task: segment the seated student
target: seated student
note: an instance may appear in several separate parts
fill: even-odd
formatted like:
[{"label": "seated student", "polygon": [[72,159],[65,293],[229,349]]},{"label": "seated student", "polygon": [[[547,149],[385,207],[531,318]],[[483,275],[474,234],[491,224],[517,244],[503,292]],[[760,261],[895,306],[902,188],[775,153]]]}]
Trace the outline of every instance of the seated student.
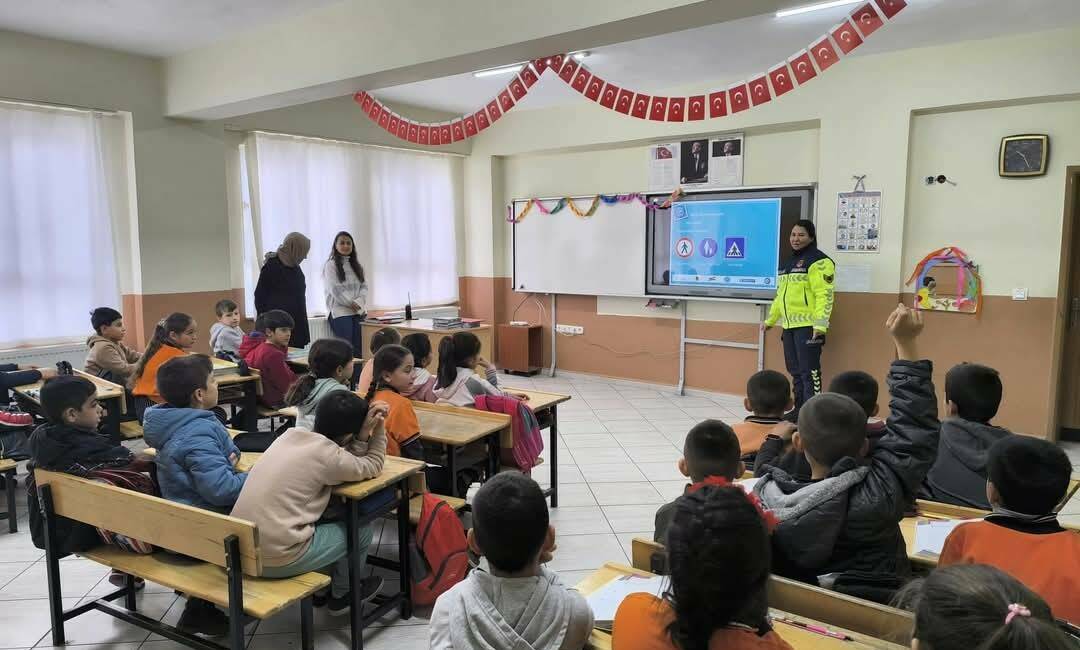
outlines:
[{"label": "seated student", "polygon": [[942,421],[936,460],[929,472],[919,494],[920,498],[974,508],[989,509],[985,486],[987,476],[986,467],[987,451],[996,442],[1013,434],[1009,430],[991,425],[990,421],[997,413],[1002,398],[1002,384],[998,372],[991,368],[976,364],[963,363],[951,368],[946,375],[945,386],[946,419]]},{"label": "seated student", "polygon": [[754,501],[739,486],[717,486],[706,483],[677,499],[667,544],[670,572],[670,587],[662,598],[648,593],[634,593],[625,598],[617,609],[613,624],[612,647],[618,650],[735,650],[757,648],[790,650],[790,646],[770,628],[767,599],[770,570],[769,522]]},{"label": "seated student", "polygon": [[[377,402],[370,404],[347,390],[330,394],[319,401],[314,421],[314,432],[292,427],[275,440],[252,469],[231,512],[232,516],[251,521],[257,524],[263,560],[262,576],[282,578],[328,569],[332,579],[328,608],[330,615],[346,614],[350,609],[349,574],[346,524],[342,521],[322,520],[330,500],[333,486],[374,478],[382,472],[386,443],[383,421],[387,405]],[[370,576],[362,580],[361,599],[366,602],[378,594],[383,582],[382,577]],[[355,551],[365,558],[372,539],[372,525],[366,525],[359,532],[359,546]],[[352,359],[352,348],[348,342],[332,339],[345,344]],[[317,606],[327,601],[324,597],[317,597]]]},{"label": "seated student", "polygon": [[911,650],[1075,650],[1077,646],[1054,621],[1055,612],[1038,596],[1014,578],[995,568],[984,565],[962,565],[936,569],[926,578],[912,582],[898,595],[896,605],[914,611],[914,625]]},{"label": "seated student", "polygon": [[343,339],[333,338],[323,338],[315,341],[311,346],[308,353],[308,372],[302,375],[289,389],[285,396],[285,403],[290,406],[296,406],[299,412],[296,422],[298,428],[312,430],[317,406],[321,398],[334,391],[347,391],[349,382],[353,375],[355,361],[351,344]]},{"label": "seated student", "polygon": [[468,543],[473,552],[486,557],[489,570],[478,568],[438,598],[432,611],[429,629],[431,650],[470,650],[481,648],[492,650],[578,650],[583,647],[593,628],[593,616],[585,598],[575,590],[563,585],[557,574],[540,565],[551,560],[555,545],[555,530],[550,525],[546,500],[539,486],[531,479],[517,472],[502,472],[486,482],[472,499],[473,528],[468,531]]},{"label": "seated student", "polygon": [[292,317],[285,311],[274,309],[261,314],[257,317],[254,330],[245,337],[239,349],[239,354],[249,367],[259,370],[261,375],[262,393],[259,397],[260,402],[270,408],[278,408],[284,405],[286,392],[297,379],[297,375],[290,367],[287,360],[289,340],[295,323]]},{"label": "seated student", "polygon": [[[158,322],[151,340],[135,367],[128,381],[133,395],[158,405],[164,401],[157,389],[156,381],[158,369],[169,360],[187,355],[193,347],[197,339],[197,323],[190,315],[176,312]],[[137,407],[141,414],[142,407]]]},{"label": "seated student", "polygon": [[400,393],[412,385],[413,356],[404,346],[391,344],[381,347],[373,360],[373,379],[366,395],[368,401],[380,401],[388,405],[389,411],[385,420],[385,426],[387,437],[387,451],[389,455],[423,460],[423,448],[419,437],[420,431],[418,418],[410,400]]},{"label": "seated student", "polygon": [[413,400],[435,403],[438,399],[434,393],[435,377],[425,368],[432,361],[432,348],[430,340],[425,333],[414,333],[403,337],[401,344],[412,353],[414,361],[414,367],[411,375],[412,385],[401,393],[406,397]]},{"label": "seated student", "polygon": [[369,343],[369,348],[372,358],[368,359],[364,364],[358,379],[356,391],[360,396],[368,393],[373,377],[373,362],[374,356],[384,345],[399,344],[401,341],[401,337],[398,331],[390,326],[376,331],[372,336]]},{"label": "seated student", "polygon": [[10,402],[10,389],[16,387],[35,383],[44,379],[52,378],[57,376],[57,370],[50,368],[38,368],[33,366],[21,364],[0,364],[0,407],[6,407]]},{"label": "seated student", "polygon": [[[891,400],[886,432],[870,456],[866,459],[866,413],[852,398],[826,392],[808,400],[799,413],[798,433],[787,432],[796,450],[804,453],[812,469],[811,480],[796,479],[779,468],[766,472],[754,487],[764,503],[781,520],[773,536],[774,569],[778,574],[880,602],[886,602],[910,570],[899,522],[933,460],[939,433],[931,361],[917,361],[916,340],[923,327],[922,315],[900,304],[885,323],[896,345],[898,360],[892,363],[888,380]],[[769,463],[761,451],[758,462]]]},{"label": "seated student", "polygon": [[234,360],[240,360],[239,349],[244,336],[243,330],[239,327],[240,317],[238,306],[235,302],[229,299],[221,299],[215,305],[215,313],[218,320],[211,326],[209,342],[214,355],[223,358]]},{"label": "seated student", "polygon": [[[240,457],[240,451],[232,441],[225,427],[211,410],[217,405],[218,389],[210,358],[204,355],[190,355],[166,361],[157,371],[157,390],[167,402],[150,408],[145,413],[143,428],[146,443],[156,449],[157,476],[162,498],[224,514],[229,512],[239,495],[248,475],[234,468]],[[190,597],[177,625],[182,629],[217,636],[225,635],[228,630],[228,617],[209,602]]]},{"label": "seated student", "polygon": [[122,342],[126,332],[122,316],[117,310],[107,307],[98,307],[91,314],[91,323],[95,333],[86,340],[89,351],[86,358],[84,369],[88,373],[125,386],[141,356],[137,351]]},{"label": "seated student", "polygon": [[[473,406],[477,395],[503,395],[504,391],[498,388],[498,372],[495,366],[481,355],[481,342],[472,332],[458,332],[444,338],[439,344],[439,360],[436,385],[434,391],[439,403],[447,403],[456,406]],[[485,377],[477,375],[476,370],[484,371]]]},{"label": "seated student", "polygon": [[746,385],[747,396],[744,400],[744,407],[753,414],[745,418],[744,422],[735,424],[732,428],[739,441],[741,455],[746,463],[752,463],[757,452],[766,437],[781,420],[786,412],[795,407],[790,384],[786,376],[774,370],[762,370],[751,376]]},{"label": "seated student", "polygon": [[992,564],[1018,579],[1048,602],[1057,616],[1080,626],[1080,533],[1061,528],[1053,509],[1064,498],[1073,468],[1065,452],[1050,442],[1025,436],[1007,436],[989,449],[987,466],[989,475],[986,491],[994,512],[981,521],[959,525],[947,538],[939,562],[939,566],[963,563]]},{"label": "seated student", "polygon": [[[694,426],[688,433],[684,443],[683,457],[678,461],[678,468],[681,474],[691,479],[693,485],[687,485],[684,493],[691,491],[693,487],[710,477],[719,477],[731,481],[738,479],[745,470],[745,465],[740,460],[740,443],[731,426],[719,420],[707,419]],[[677,508],[677,500],[660,507],[655,516],[654,541],[664,544],[667,532]]]}]

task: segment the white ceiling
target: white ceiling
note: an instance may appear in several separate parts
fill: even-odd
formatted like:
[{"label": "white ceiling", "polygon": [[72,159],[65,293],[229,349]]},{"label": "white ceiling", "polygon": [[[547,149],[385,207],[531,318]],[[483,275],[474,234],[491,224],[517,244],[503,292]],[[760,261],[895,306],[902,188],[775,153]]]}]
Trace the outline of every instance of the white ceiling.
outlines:
[{"label": "white ceiling", "polygon": [[2,0],[0,4],[0,28],[154,57],[165,57],[214,43],[258,26],[312,10],[340,0]]},{"label": "white ceiling", "polygon": [[[648,93],[715,80],[720,87],[746,78],[746,74],[762,72],[814,41],[858,6],[852,5],[779,19],[770,14],[596,48],[582,42],[579,49],[591,52],[584,63],[600,76],[620,86]],[[908,7],[852,54],[861,55],[1062,27],[1080,22],[1080,0],[908,0]],[[512,78],[511,74],[477,79],[469,73],[381,89],[373,93],[381,99],[454,112],[476,110],[500,91]],[[547,71],[519,105],[523,109],[534,109],[583,101],[581,96]],[[793,0],[792,6],[806,3]]]}]

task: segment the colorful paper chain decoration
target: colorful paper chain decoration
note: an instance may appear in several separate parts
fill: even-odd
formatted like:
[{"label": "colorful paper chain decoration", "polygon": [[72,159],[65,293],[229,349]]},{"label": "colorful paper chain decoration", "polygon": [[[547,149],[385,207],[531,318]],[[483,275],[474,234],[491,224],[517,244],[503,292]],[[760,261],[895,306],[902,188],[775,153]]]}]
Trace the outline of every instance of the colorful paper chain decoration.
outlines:
[{"label": "colorful paper chain decoration", "polygon": [[575,203],[571,197],[564,197],[557,200],[554,207],[548,208],[540,199],[532,198],[528,199],[525,208],[515,218],[512,205],[507,207],[507,223],[519,223],[525,219],[535,206],[542,214],[549,215],[557,214],[567,207],[579,218],[591,218],[601,204],[612,205],[619,203],[638,202],[644,205],[649,209],[667,209],[675,201],[682,197],[685,191],[678,187],[671,195],[661,202],[649,200],[644,194],[638,193],[611,195],[596,195],[591,198],[589,208],[583,211]]},{"label": "colorful paper chain decoration", "polygon": [[[982,292],[981,279],[976,266],[960,248],[948,246],[931,252],[918,263],[905,284],[911,285],[914,280],[916,291],[923,286],[924,280],[933,268],[942,264],[956,264],[957,279],[956,284],[962,295],[956,299],[957,310],[964,311],[977,312],[981,310]],[[973,307],[973,309],[964,309],[968,307]],[[918,300],[915,307],[918,308]]]},{"label": "colorful paper chain decoration", "polygon": [[355,93],[354,98],[367,116],[385,130],[403,140],[422,145],[446,145],[472,137],[489,127],[515,106],[547,70],[551,70],[562,80],[587,98],[608,109],[640,119],[675,122],[692,121],[722,117],[761,105],[794,89],[796,83],[804,85],[839,61],[841,56],[848,55],[907,6],[906,0],[868,0],[838,24],[808,46],[763,73],[720,90],[687,97],[656,96],[616,86],[593,73],[583,64],[564,54],[551,55],[524,64],[515,78],[482,108],[445,122],[423,123],[398,115],[365,91]]}]

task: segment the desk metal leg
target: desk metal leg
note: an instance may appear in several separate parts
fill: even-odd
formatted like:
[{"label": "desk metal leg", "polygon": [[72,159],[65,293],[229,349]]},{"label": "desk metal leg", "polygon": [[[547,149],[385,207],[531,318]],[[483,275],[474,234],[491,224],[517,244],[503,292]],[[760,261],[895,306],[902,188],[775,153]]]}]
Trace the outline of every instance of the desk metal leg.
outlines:
[{"label": "desk metal leg", "polygon": [[447,460],[447,469],[450,480],[450,496],[458,497],[457,488],[456,447],[448,444],[444,445]]},{"label": "desk metal leg", "polygon": [[412,614],[411,589],[411,574],[409,545],[408,541],[410,532],[409,509],[411,497],[407,478],[399,482],[399,489],[401,497],[397,511],[398,539],[399,549],[399,572],[400,590],[403,595],[401,606],[401,618],[410,619]]},{"label": "desk metal leg", "polygon": [[349,561],[349,580],[351,644],[352,650],[363,650],[363,619],[361,593],[361,567],[360,563],[358,522],[359,518],[359,501],[349,499],[347,510],[347,549]]},{"label": "desk metal leg", "polygon": [[488,472],[487,481],[492,478],[500,471],[501,451],[501,432],[497,432],[489,436],[487,444],[489,453]]},{"label": "desk metal leg", "polygon": [[250,381],[243,384],[243,401],[244,421],[243,426],[245,431],[250,432],[258,432],[257,398],[257,391],[255,382]]},{"label": "desk metal leg", "polygon": [[553,508],[558,507],[558,443],[559,439],[557,417],[557,406],[553,406],[551,410],[551,423],[549,429],[549,444],[551,452],[550,485],[550,506]]},{"label": "desk metal leg", "polygon": [[7,514],[9,533],[14,533],[18,532],[17,523],[18,515],[16,509],[16,497],[15,470],[4,473],[3,479],[5,484],[5,488],[7,504]]},{"label": "desk metal leg", "polygon": [[122,440],[120,429],[121,412],[121,399],[117,397],[105,401],[103,405],[106,410],[105,428],[112,442],[119,444]]}]

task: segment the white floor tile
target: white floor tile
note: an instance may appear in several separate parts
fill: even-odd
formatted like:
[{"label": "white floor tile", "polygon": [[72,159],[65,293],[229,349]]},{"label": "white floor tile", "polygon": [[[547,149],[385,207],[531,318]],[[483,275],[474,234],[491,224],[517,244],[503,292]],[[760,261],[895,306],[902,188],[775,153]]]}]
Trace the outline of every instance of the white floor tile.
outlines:
[{"label": "white floor tile", "polygon": [[[0,607],[0,648],[29,648],[37,644],[45,636],[45,643],[51,643],[46,636],[51,628],[48,599],[6,601]],[[77,604],[79,599],[64,599],[64,607],[68,608]]]},{"label": "white floor tile", "polygon": [[576,535],[602,534],[613,532],[604,515],[603,511],[599,506],[577,507],[561,506],[550,510],[550,524],[555,528],[557,537]]},{"label": "white floor tile", "polygon": [[615,463],[593,464],[581,462],[578,467],[582,475],[590,485],[601,483],[646,481],[645,475],[632,463]]},{"label": "white floor tile", "polygon": [[645,505],[604,506],[603,511],[612,530],[616,533],[650,530],[654,527],[655,515],[659,506],[652,504]]},{"label": "white floor tile", "polygon": [[615,438],[609,433],[603,433],[601,434],[585,434],[573,436],[569,438],[565,441],[565,447],[572,450],[596,448],[604,448],[617,447],[618,445]]},{"label": "white floor tile", "polygon": [[664,498],[666,502],[670,502],[683,495],[687,484],[689,483],[689,479],[684,477],[683,480],[652,481],[653,486]]},{"label": "white floor tile", "polygon": [[621,532],[616,534],[623,551],[628,557],[632,558],[632,539],[639,538],[648,540],[652,540],[654,532],[651,524],[647,530],[630,532]]},{"label": "white floor tile", "polygon": [[572,421],[562,421],[561,416],[558,426],[558,430],[560,434],[568,437],[573,437],[583,435],[587,435],[607,433],[608,429],[597,419],[593,418],[588,420]]},{"label": "white floor tile", "polygon": [[666,440],[665,444],[655,446],[643,447],[632,447],[626,448],[626,452],[635,463],[665,462],[669,461],[674,464],[682,457],[682,451],[672,443]]},{"label": "white floor tile", "polygon": [[[576,449],[572,452],[579,467],[588,464],[592,465],[612,463],[621,464],[629,464],[632,462],[624,449],[612,440],[611,446],[580,449]],[[583,471],[587,483],[590,480],[588,474]]]},{"label": "white floor tile", "polygon": [[673,405],[671,401],[661,396],[657,396],[657,397],[645,399],[632,399],[631,401],[634,408],[639,411],[645,410],[670,409]]},{"label": "white floor tile", "polygon": [[736,418],[736,416],[725,408],[715,405],[704,407],[696,407],[684,408],[683,411],[692,419],[696,420],[713,419]]},{"label": "white floor tile", "polygon": [[659,504],[664,503],[664,499],[652,486],[650,482],[627,482],[625,483],[597,483],[590,486],[598,504],[603,506],[614,505]]},{"label": "white floor tile", "polygon": [[6,584],[26,570],[34,563],[31,562],[0,562],[0,589],[2,589]]},{"label": "white floor tile", "polygon": [[563,484],[560,480],[559,491],[559,501],[560,507],[589,506],[594,506],[598,505],[593,493],[588,484],[584,483],[574,484]]},{"label": "white floor tile", "polygon": [[[89,592],[109,571],[108,567],[86,560],[60,563],[61,587],[63,597],[81,598]],[[45,561],[41,561],[33,564],[18,576],[6,584],[0,591],[0,600],[48,598],[48,585]]]},{"label": "white floor tile", "polygon": [[683,409],[693,407],[713,407],[717,405],[709,399],[689,396],[680,396],[672,395],[667,398],[670,402]]},{"label": "white floor tile", "polygon": [[[149,636],[149,632],[119,620],[102,612],[92,611],[68,622],[65,627],[68,645],[127,643],[145,641]],[[174,593],[139,595],[138,600],[138,611],[145,616],[160,620],[178,598]]]},{"label": "white floor tile", "polygon": [[613,435],[618,444],[627,449],[634,447],[651,447],[669,443],[671,441],[661,433],[657,431],[646,431],[642,432],[620,432]]},{"label": "white floor tile", "polygon": [[636,419],[632,420],[607,421],[605,425],[610,432],[615,433],[627,433],[640,432],[657,431],[658,427],[644,419]]},{"label": "white floor tile", "polygon": [[621,549],[618,539],[615,534],[610,532],[605,534],[556,536],[557,549],[553,559],[547,567],[558,572],[565,571],[593,570],[608,562],[627,562],[627,556]]},{"label": "white floor tile", "polygon": [[[29,527],[20,524],[19,530],[16,534],[0,533],[0,562],[18,562],[22,563],[36,561],[44,557],[44,551],[34,547],[29,531]],[[2,525],[6,526],[7,522],[5,520]]]},{"label": "white floor tile", "polygon": [[635,410],[631,408],[619,409],[595,410],[594,412],[597,418],[602,422],[606,424],[612,422],[634,420],[645,420]]},{"label": "white floor tile", "polygon": [[663,481],[686,480],[679,471],[677,465],[677,461],[673,462],[661,462],[637,463],[637,467],[646,477],[649,481]]}]

